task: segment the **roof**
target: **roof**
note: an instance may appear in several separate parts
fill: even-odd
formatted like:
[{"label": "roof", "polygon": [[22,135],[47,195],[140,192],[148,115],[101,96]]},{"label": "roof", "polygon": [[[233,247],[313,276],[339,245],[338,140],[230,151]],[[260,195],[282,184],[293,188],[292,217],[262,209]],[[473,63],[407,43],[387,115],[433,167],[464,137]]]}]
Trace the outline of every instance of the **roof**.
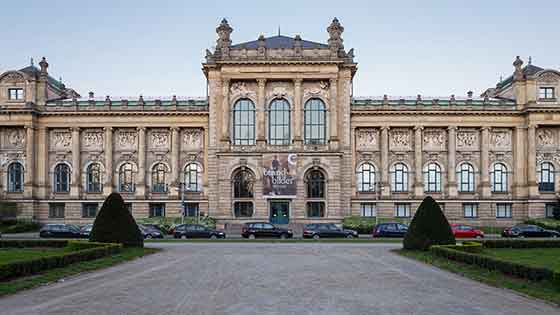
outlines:
[{"label": "roof", "polygon": [[[290,48],[294,48],[295,38],[290,37],[281,35],[265,38],[265,46],[267,49]],[[236,44],[231,46],[232,49],[240,49],[244,48],[251,49],[257,49],[259,46],[259,40],[252,41]],[[328,45],[321,43],[304,40],[301,40],[301,44],[303,49],[322,48],[328,48]]]},{"label": "roof", "polygon": [[[533,75],[540,71],[544,70],[545,69],[531,64],[528,64],[528,65],[522,68],[522,71],[525,76],[528,76]],[[513,82],[513,75],[512,75],[507,78],[504,81],[500,82],[500,87],[505,87],[509,85]]]},{"label": "roof", "polygon": [[[26,67],[19,70],[17,71],[20,71],[30,75],[38,76],[40,73],[40,69],[33,65],[31,65]],[[55,87],[59,89],[62,89],[62,83],[49,75],[48,78],[48,83]]]}]

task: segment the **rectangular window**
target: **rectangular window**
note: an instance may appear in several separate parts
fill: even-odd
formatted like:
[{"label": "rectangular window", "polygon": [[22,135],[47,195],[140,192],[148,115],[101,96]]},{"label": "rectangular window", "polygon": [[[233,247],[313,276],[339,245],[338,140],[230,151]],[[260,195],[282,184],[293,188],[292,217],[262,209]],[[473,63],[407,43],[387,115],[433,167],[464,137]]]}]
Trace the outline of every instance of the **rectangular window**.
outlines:
[{"label": "rectangular window", "polygon": [[401,217],[406,218],[410,217],[410,204],[406,204],[402,203],[404,204],[395,204],[395,217]]},{"label": "rectangular window", "polygon": [[545,207],[545,216],[548,218],[553,218],[554,216],[554,210],[556,206],[556,204],[546,204]]},{"label": "rectangular window", "polygon": [[82,217],[85,218],[95,218],[97,213],[98,208],[98,204],[96,203],[83,203],[82,206]]},{"label": "rectangular window", "polygon": [[463,205],[463,209],[464,217],[467,218],[474,218],[478,217],[478,204],[474,203],[464,203]]},{"label": "rectangular window", "polygon": [[307,208],[307,216],[310,217],[323,217],[325,212],[325,206],[324,202],[307,202],[306,206]]},{"label": "rectangular window", "polygon": [[199,204],[197,203],[185,203],[184,206],[184,216],[194,217],[198,215],[199,208]]},{"label": "rectangular window", "polygon": [[65,214],[65,204],[63,203],[50,203],[49,206],[49,218],[64,218]]},{"label": "rectangular window", "polygon": [[361,216],[366,217],[375,217],[376,215],[376,204],[374,203],[362,203],[360,204],[361,212]]},{"label": "rectangular window", "polygon": [[512,205],[507,203],[499,203],[497,204],[496,205],[496,218],[511,218],[512,216]]},{"label": "rectangular window", "polygon": [[24,96],[23,89],[21,88],[9,88],[8,91],[9,100],[23,100]]},{"label": "rectangular window", "polygon": [[555,89],[552,87],[541,87],[539,90],[539,99],[554,99],[555,97]]},{"label": "rectangular window", "polygon": [[150,204],[149,213],[149,217],[161,217],[165,216],[165,204],[161,203],[156,203],[158,204]]}]

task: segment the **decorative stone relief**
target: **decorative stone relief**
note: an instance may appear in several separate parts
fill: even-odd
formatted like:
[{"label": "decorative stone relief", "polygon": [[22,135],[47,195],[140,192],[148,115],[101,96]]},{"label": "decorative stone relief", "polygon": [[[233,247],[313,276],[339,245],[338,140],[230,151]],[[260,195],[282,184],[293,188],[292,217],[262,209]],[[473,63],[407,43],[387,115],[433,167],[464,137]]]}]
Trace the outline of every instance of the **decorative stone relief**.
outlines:
[{"label": "decorative stone relief", "polygon": [[390,129],[390,149],[392,150],[405,151],[410,150],[411,146],[411,134],[409,129],[402,128]]},{"label": "decorative stone relief", "polygon": [[150,141],[152,147],[157,148],[168,148],[170,141],[170,137],[169,132],[165,131],[153,131],[151,132]]},{"label": "decorative stone relief", "polygon": [[558,74],[551,72],[546,72],[539,76],[538,81],[550,83],[554,83],[555,82],[560,81],[560,77]]},{"label": "decorative stone relief", "polygon": [[329,83],[326,81],[319,81],[317,82],[304,82],[303,88],[304,90],[304,98],[320,97],[327,98],[328,98],[329,94]]},{"label": "decorative stone relief", "polygon": [[[400,162],[404,162],[409,165],[412,165],[410,159],[410,157],[408,153],[400,152],[399,153],[391,152],[389,155],[389,165],[392,165],[393,163]],[[409,172],[411,172],[411,169],[409,169]]]},{"label": "decorative stone relief", "polygon": [[284,98],[293,99],[292,92],[293,89],[290,87],[288,82],[269,82],[266,87],[267,91],[266,96],[267,100],[270,100],[276,98]]},{"label": "decorative stone relief", "polygon": [[15,72],[10,72],[1,78],[0,82],[11,83],[25,82],[24,76],[19,73]]},{"label": "decorative stone relief", "polygon": [[256,85],[252,84],[242,81],[238,82],[235,82],[231,84],[230,90],[231,98],[235,98],[242,97],[246,98],[251,97],[256,97],[255,86]]},{"label": "decorative stone relief", "polygon": [[120,130],[118,133],[117,144],[118,142],[119,147],[123,148],[132,149],[136,147],[137,132],[134,130]]},{"label": "decorative stone relief", "polygon": [[491,152],[493,151],[489,152],[489,159],[490,163],[502,161],[509,163],[509,165],[511,165],[512,157],[512,153],[510,152]]},{"label": "decorative stone relief", "polygon": [[537,153],[536,158],[537,165],[544,161],[553,161],[560,164],[560,153],[558,152],[553,152],[555,153],[549,152],[547,153]]},{"label": "decorative stone relief", "polygon": [[456,139],[456,146],[457,150],[477,150],[479,145],[479,140],[478,131],[473,129],[464,129],[457,131]]},{"label": "decorative stone relief", "polygon": [[82,140],[84,147],[94,149],[101,149],[103,146],[104,141],[104,137],[103,132],[99,131],[85,131],[82,136]]},{"label": "decorative stone relief", "polygon": [[545,147],[554,146],[555,142],[554,132],[552,129],[546,128],[539,128],[536,133],[536,137],[537,145],[541,147]]},{"label": "decorative stone relief", "polygon": [[72,136],[70,132],[63,130],[53,130],[50,135],[50,143],[52,143],[52,148],[56,150],[70,150],[71,148],[72,140]]},{"label": "decorative stone relief", "polygon": [[25,130],[22,128],[8,128],[10,129],[6,129],[6,139],[9,146],[13,147],[20,148],[24,147],[25,143]]},{"label": "decorative stone relief", "polygon": [[490,135],[490,142],[493,149],[498,150],[510,150],[512,141],[511,140],[511,130],[507,129],[499,129],[497,130],[493,130]]},{"label": "decorative stone relief", "polygon": [[445,130],[441,129],[425,129],[423,133],[424,135],[423,139],[423,143],[425,150],[446,150],[446,134]]},{"label": "decorative stone relief", "polygon": [[355,134],[356,140],[356,146],[357,150],[361,151],[374,150],[378,150],[378,136],[379,134],[378,129],[372,128],[361,128],[356,130]]},{"label": "decorative stone relief", "polygon": [[203,130],[194,128],[186,128],[183,132],[183,147],[187,149],[201,149],[203,146]]}]

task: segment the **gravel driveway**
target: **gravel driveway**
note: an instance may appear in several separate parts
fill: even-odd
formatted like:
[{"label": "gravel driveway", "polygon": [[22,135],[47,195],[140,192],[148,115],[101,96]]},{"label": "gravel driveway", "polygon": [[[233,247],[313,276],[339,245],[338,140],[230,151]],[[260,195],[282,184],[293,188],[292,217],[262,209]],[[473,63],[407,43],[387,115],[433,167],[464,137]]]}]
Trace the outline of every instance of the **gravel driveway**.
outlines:
[{"label": "gravel driveway", "polygon": [[0,313],[5,314],[242,314],[507,314],[560,314],[560,308],[504,290],[490,287],[393,254],[389,250],[399,245],[392,244],[337,244],[319,243],[313,244],[291,243],[276,244],[268,243],[153,243],[148,246],[165,247],[165,251],[105,270],[79,276],[54,284],[0,299]]}]

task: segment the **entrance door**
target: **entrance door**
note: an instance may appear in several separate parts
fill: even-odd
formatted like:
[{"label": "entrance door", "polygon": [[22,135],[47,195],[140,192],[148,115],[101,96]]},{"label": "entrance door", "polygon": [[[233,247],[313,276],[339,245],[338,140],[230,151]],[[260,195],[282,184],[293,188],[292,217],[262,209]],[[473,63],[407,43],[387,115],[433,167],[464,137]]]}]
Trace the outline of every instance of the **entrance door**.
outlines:
[{"label": "entrance door", "polygon": [[289,202],[287,201],[270,201],[270,223],[275,224],[288,224],[289,222]]}]

